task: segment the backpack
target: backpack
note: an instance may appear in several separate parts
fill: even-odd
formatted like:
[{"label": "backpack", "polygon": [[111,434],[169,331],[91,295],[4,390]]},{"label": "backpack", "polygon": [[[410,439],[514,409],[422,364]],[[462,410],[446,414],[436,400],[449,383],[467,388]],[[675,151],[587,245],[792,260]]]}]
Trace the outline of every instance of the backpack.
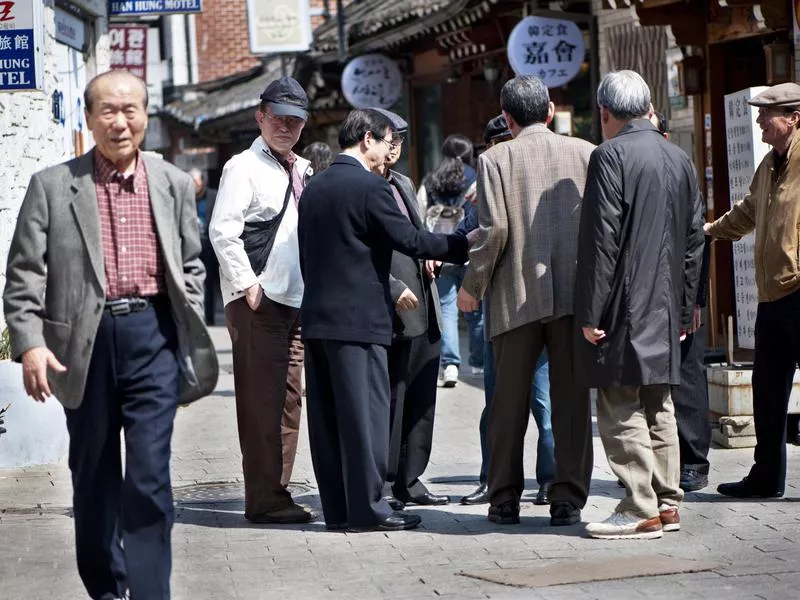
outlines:
[{"label": "backpack", "polygon": [[425,224],[428,231],[435,233],[452,234],[465,215],[464,206],[467,200],[463,193],[455,205],[447,205],[436,203],[432,204],[427,208],[425,216]]}]

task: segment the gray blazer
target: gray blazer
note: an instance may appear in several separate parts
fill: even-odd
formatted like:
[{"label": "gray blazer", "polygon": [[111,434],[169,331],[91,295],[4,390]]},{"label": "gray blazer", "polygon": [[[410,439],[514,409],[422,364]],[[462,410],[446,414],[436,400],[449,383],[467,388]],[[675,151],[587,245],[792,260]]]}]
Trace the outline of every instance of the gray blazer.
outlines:
[{"label": "gray blazer", "polygon": [[[49,373],[52,391],[66,408],[76,409],[82,402],[90,360],[105,301],[105,276],[101,232],[94,178],[94,154],[94,149],[83,156],[33,174],[20,211],[9,254],[3,299],[5,316],[11,336],[12,355],[16,361],[29,349],[46,345],[67,368],[64,374]],[[152,210],[164,262],[166,283],[179,338],[179,361],[181,368],[181,404],[212,393],[219,371],[216,354],[202,318],[204,268],[199,258],[200,248],[193,181],[188,175],[159,158],[141,154],[146,166]]]},{"label": "gray blazer", "polygon": [[[393,251],[389,282],[392,299],[395,304],[405,289],[410,289],[419,300],[419,307],[411,311],[395,311],[394,335],[398,338],[407,339],[425,334],[433,324],[439,333],[442,329],[440,302],[437,287],[426,275],[422,261],[407,256],[399,252]],[[403,200],[411,221],[416,228],[425,230],[413,183],[408,177],[392,170],[391,173]]]},{"label": "gray blazer", "polygon": [[489,339],[530,322],[553,319],[574,314],[574,299],[578,238],[582,198],[586,181],[589,161],[594,145],[584,140],[557,135],[541,123],[524,128],[515,139],[494,146],[479,157],[477,186],[479,230],[477,239],[470,252],[469,261],[462,287],[476,298],[488,297],[491,307],[487,326]]}]

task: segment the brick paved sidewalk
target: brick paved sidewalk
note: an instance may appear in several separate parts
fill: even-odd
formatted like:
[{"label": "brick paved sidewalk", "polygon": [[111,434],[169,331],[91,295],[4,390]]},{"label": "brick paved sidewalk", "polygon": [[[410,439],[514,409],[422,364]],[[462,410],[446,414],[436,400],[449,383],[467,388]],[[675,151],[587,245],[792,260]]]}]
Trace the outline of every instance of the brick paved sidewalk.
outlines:
[{"label": "brick paved sidewalk", "polygon": [[[581,527],[549,528],[548,509],[523,501],[520,526],[496,526],[485,518],[486,507],[462,507],[456,503],[440,508],[409,508],[423,516],[423,527],[411,532],[348,534],[326,532],[321,523],[299,526],[251,526],[242,517],[240,457],[236,432],[232,376],[224,371],[215,395],[178,411],[172,467],[176,501],[176,523],[173,534],[174,564],[172,583],[175,600],[280,599],[412,599],[425,598],[492,599],[691,598],[796,598],[800,591],[800,450],[791,447],[785,500],[731,502],[713,493],[716,484],[746,475],[752,450],[712,450],[711,486],[688,496],[682,510],[683,530],[653,541],[601,541],[584,538]],[[74,564],[69,473],[64,459],[60,464],[14,471],[0,471],[0,600],[74,599],[85,598]],[[479,379],[467,376],[452,390],[440,390],[432,462],[426,475],[431,490],[457,497],[473,490],[480,459],[477,424],[483,402]],[[597,559],[625,560],[653,554],[714,562],[720,566],[709,572],[567,585],[544,588],[513,588],[459,575],[461,571],[494,570]],[[592,492],[583,520],[605,519],[621,495],[595,437],[596,464]],[[319,507],[304,430],[292,484],[301,502]],[[535,428],[532,424],[527,445],[526,473],[530,473],[526,498],[532,501],[536,491],[534,472]],[[213,331],[224,367],[231,363],[227,334],[219,327]]]}]

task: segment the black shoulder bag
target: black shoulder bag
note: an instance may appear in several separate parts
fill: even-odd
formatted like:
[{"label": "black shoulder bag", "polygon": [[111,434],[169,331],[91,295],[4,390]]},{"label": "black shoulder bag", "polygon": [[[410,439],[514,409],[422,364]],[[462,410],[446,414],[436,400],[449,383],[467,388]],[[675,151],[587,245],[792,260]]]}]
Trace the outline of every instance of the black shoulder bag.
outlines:
[{"label": "black shoulder bag", "polygon": [[245,251],[251,266],[257,277],[264,271],[269,256],[274,244],[277,232],[284,215],[293,189],[291,176],[286,190],[282,210],[274,217],[267,221],[245,222],[243,231],[240,238],[243,242]]}]

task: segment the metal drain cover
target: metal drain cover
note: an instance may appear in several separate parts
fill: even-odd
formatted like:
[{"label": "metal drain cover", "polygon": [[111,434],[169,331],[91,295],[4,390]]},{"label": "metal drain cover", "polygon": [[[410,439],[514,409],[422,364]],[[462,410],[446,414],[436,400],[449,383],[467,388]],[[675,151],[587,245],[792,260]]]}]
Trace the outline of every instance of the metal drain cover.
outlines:
[{"label": "metal drain cover", "polygon": [[[173,488],[173,496],[175,504],[213,504],[239,502],[244,502],[244,485],[239,482],[217,482],[213,483],[201,483]],[[302,495],[310,492],[312,488],[306,484],[291,482],[288,486],[288,490],[293,497]]]}]

